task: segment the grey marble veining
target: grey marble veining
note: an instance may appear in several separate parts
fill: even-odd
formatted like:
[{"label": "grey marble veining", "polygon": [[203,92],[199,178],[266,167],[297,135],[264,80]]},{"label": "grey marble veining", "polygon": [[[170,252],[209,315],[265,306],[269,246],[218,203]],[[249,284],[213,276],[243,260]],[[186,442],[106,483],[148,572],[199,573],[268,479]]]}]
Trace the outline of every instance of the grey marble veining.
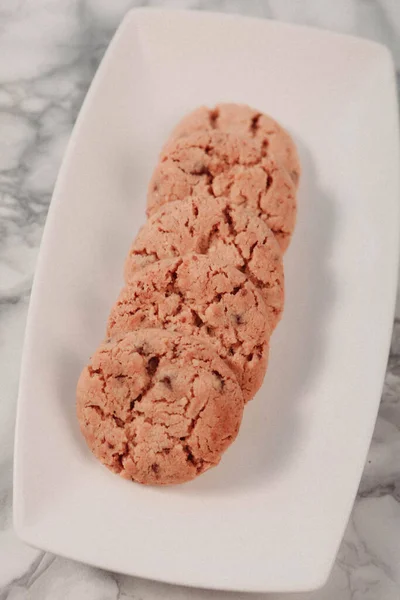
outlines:
[{"label": "grey marble veining", "polygon": [[[206,599],[242,598],[246,595],[193,590],[107,573],[32,549],[19,542],[12,531],[12,470],[13,434],[20,359],[27,308],[39,245],[55,179],[65,147],[81,104],[100,59],[123,15],[130,7],[141,5],[159,5],[192,9],[234,12],[317,26],[336,31],[368,37],[388,45],[400,71],[400,2],[396,0],[173,0],[164,2],[120,0],[0,0],[0,379],[1,383],[0,428],[0,600],[113,600]],[[326,587],[315,593],[289,596],[294,600],[399,600],[400,593],[400,301],[398,303],[391,350],[379,414],[358,495],[332,574]],[[271,595],[255,595],[254,598],[271,598]]]}]

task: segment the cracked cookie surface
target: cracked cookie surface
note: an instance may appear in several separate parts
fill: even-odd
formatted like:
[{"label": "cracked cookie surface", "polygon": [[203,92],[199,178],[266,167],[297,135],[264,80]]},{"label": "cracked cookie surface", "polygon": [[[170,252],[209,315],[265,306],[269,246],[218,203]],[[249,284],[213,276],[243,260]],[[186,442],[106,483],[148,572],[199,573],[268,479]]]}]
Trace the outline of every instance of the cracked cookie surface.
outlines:
[{"label": "cracked cookie surface", "polygon": [[214,346],[219,356],[225,360],[236,376],[246,401],[250,400],[261,386],[267,367],[270,332],[266,305],[260,293],[244,274],[230,265],[223,267],[204,255],[190,254],[183,257],[158,261],[134,273],[129,284],[123,288],[109,315],[107,334],[110,337],[140,328],[157,327],[181,332],[186,335],[203,338]]},{"label": "cracked cookie surface", "polygon": [[150,215],[163,204],[193,196],[211,199],[221,196],[226,197],[233,205],[243,205],[254,212],[266,222],[275,235],[283,251],[288,247],[296,223],[296,197],[294,185],[288,174],[272,156],[266,155],[259,144],[242,136],[218,131],[197,132],[178,139],[168,147],[168,152],[162,156],[149,184],[147,207]]},{"label": "cracked cookie surface", "polygon": [[165,147],[165,151],[173,140],[190,134],[196,131],[204,131],[217,130],[244,135],[257,141],[272,154],[275,158],[288,172],[296,187],[299,181],[301,170],[297,149],[289,133],[278,123],[268,115],[264,114],[249,106],[242,104],[225,103],[217,105],[214,109],[203,106],[196,109],[184,117],[174,129]]},{"label": "cracked cookie surface", "polygon": [[82,433],[94,455],[112,471],[140,483],[157,485],[180,483],[191,480],[219,462],[222,454],[235,439],[241,422],[244,402],[240,388],[234,375],[224,361],[218,357],[212,346],[176,333],[155,329],[141,329],[113,339],[101,345],[94,354],[88,366],[83,369],[77,387],[77,413]]},{"label": "cracked cookie surface", "polygon": [[210,203],[208,199],[192,197],[182,201],[168,203],[152,216],[140,230],[130,249],[125,266],[125,279],[128,283],[137,270],[160,259],[176,257],[191,253],[206,254],[214,261],[223,266],[234,266],[244,273],[260,291],[266,304],[271,332],[280,319],[284,302],[284,280],[282,254],[276,239],[264,221],[257,217],[253,212],[232,204],[224,198],[216,198]]}]

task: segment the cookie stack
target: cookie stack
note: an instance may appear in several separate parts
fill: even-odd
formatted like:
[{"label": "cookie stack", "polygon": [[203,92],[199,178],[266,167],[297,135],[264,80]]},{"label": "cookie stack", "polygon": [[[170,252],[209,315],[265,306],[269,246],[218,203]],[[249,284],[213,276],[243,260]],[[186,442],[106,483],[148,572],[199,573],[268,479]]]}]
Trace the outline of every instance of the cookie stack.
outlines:
[{"label": "cookie stack", "polygon": [[296,220],[296,193],[300,172],[296,148],[288,133],[268,116],[244,105],[224,104],[212,109],[202,107],[189,114],[178,125],[163,149],[149,186],[148,197],[148,219],[131,246],[125,265],[125,285],[111,311],[107,327],[107,339],[97,350],[81,374],[77,389],[77,412],[82,432],[91,450],[107,467],[126,478],[145,484],[171,484],[189,481],[219,462],[222,454],[237,436],[245,405],[261,386],[267,367],[270,336],[282,315],[284,295],[283,253],[289,244]]}]

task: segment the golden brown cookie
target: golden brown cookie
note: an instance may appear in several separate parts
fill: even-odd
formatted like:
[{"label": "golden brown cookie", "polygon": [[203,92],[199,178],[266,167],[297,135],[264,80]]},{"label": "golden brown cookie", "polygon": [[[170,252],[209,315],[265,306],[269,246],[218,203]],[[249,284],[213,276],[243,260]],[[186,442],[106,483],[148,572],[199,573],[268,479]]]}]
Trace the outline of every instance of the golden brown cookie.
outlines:
[{"label": "golden brown cookie", "polygon": [[123,288],[110,314],[107,331],[109,337],[137,329],[154,327],[177,331],[186,335],[203,338],[214,346],[220,358],[224,359],[235,374],[240,385],[246,402],[252,398],[261,386],[267,365],[270,333],[267,308],[261,294],[245,275],[233,266],[221,266],[204,255],[190,254],[183,257],[158,261],[134,273],[129,284]]},{"label": "golden brown cookie", "polygon": [[257,141],[286,169],[297,187],[301,172],[300,164],[296,147],[291,137],[285,129],[271,117],[255,109],[243,104],[223,103],[211,109],[205,106],[199,107],[184,117],[178,124],[172,133],[166,147],[174,140],[180,137],[186,136],[196,131],[207,131],[216,130],[244,135]]},{"label": "golden brown cookie", "polygon": [[77,388],[77,414],[81,429],[89,447],[97,458],[110,469],[124,477],[141,483],[158,485],[180,483],[191,480],[219,462],[222,454],[235,439],[241,422],[244,402],[240,388],[234,375],[225,362],[219,358],[213,347],[198,339],[189,338],[180,334],[156,329],[141,329],[111,340],[100,346],[80,376]]},{"label": "golden brown cookie", "polygon": [[289,244],[294,229],[296,218],[296,197],[294,184],[288,174],[270,154],[265,154],[260,144],[251,139],[236,134],[219,131],[198,132],[179,138],[168,146],[168,150],[161,158],[154,172],[148,188],[148,214],[153,214],[160,206],[171,201],[182,200],[192,196],[211,199],[222,196],[226,197],[232,205],[243,205],[254,212],[265,221],[275,235],[282,249],[285,250]]},{"label": "golden brown cookie", "polygon": [[211,202],[207,199],[193,197],[183,201],[168,203],[152,216],[140,230],[130,249],[125,266],[125,278],[128,283],[137,270],[160,259],[180,256],[190,253],[207,254],[211,259],[224,267],[233,266],[241,270],[260,291],[267,306],[271,331],[275,327],[281,316],[284,302],[284,280],[282,254],[274,235],[265,223],[252,212],[240,206],[233,205],[223,198],[216,198]]}]

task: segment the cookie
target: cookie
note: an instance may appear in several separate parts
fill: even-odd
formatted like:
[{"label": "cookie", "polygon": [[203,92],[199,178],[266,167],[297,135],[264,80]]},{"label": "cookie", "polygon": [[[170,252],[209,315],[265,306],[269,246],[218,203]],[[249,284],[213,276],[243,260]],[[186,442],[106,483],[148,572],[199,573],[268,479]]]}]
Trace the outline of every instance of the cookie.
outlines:
[{"label": "cookie", "polygon": [[273,155],[279,164],[284,167],[297,188],[301,172],[300,164],[296,147],[291,137],[285,129],[269,116],[255,109],[243,104],[232,104],[228,103],[218,105],[213,109],[206,107],[200,107],[184,117],[173,131],[166,147],[171,141],[183,136],[186,136],[196,131],[202,131],[217,130],[241,134],[259,141],[264,148]]},{"label": "cookie", "polygon": [[107,331],[109,337],[137,329],[153,327],[177,331],[195,338],[203,338],[214,346],[220,358],[225,360],[234,373],[240,385],[246,402],[252,398],[261,386],[267,366],[270,332],[266,305],[260,293],[242,272],[231,266],[222,267],[204,255],[190,254],[183,257],[158,261],[134,273],[129,284],[123,288],[110,314]]},{"label": "cookie", "polygon": [[125,266],[125,279],[128,283],[137,270],[160,259],[180,256],[190,253],[206,254],[213,260],[224,267],[233,266],[245,273],[262,294],[267,307],[271,332],[279,320],[283,309],[284,299],[284,280],[282,254],[276,239],[264,221],[259,218],[252,212],[240,206],[232,205],[225,198],[205,199],[192,197],[182,201],[168,203],[152,216],[140,230],[130,249]]},{"label": "cookie", "polygon": [[97,458],[110,469],[124,477],[145,484],[172,484],[186,482],[219,463],[222,454],[235,439],[241,422],[244,404],[242,393],[234,375],[224,361],[218,357],[212,346],[179,334],[156,329],[142,329],[104,343],[94,354],[89,365],[84,368],[77,385],[77,414],[81,429],[89,447]]},{"label": "cookie", "polygon": [[168,146],[168,151],[163,154],[154,172],[148,188],[148,214],[150,215],[163,204],[193,196],[211,199],[221,196],[225,197],[233,204],[243,205],[257,213],[268,225],[275,235],[282,249],[286,250],[294,229],[296,218],[296,198],[295,187],[288,174],[271,155],[265,153],[262,146],[248,137],[216,130],[218,131],[198,132],[179,138]]}]

